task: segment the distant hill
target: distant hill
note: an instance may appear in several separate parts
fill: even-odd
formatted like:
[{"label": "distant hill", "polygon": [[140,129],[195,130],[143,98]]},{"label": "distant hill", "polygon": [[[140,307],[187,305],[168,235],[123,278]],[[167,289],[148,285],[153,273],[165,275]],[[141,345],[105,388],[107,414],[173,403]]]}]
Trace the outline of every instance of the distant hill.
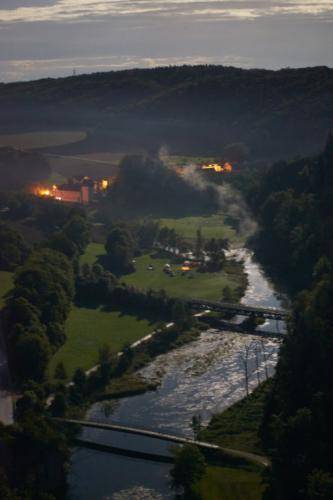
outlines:
[{"label": "distant hill", "polygon": [[155,149],[164,145],[171,153],[194,154],[221,154],[224,146],[236,142],[243,142],[249,147],[253,157],[275,158],[315,152],[322,148],[328,129],[333,128],[333,69],[322,67],[274,70],[249,70],[219,66],[183,66],[151,69],[139,69],[19,83],[0,84],[0,131],[5,132],[58,128],[84,128],[89,130],[89,138],[78,146],[67,146],[61,150],[108,150],[123,151],[143,149]]}]

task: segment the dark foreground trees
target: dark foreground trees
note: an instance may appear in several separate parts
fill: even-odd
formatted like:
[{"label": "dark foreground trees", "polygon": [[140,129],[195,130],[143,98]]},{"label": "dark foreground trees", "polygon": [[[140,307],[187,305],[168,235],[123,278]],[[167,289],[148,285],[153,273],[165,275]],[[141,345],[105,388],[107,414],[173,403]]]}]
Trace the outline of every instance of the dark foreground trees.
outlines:
[{"label": "dark foreground trees", "polygon": [[175,461],[174,466],[170,473],[171,475],[171,487],[181,494],[180,498],[187,499],[197,499],[198,497],[194,490],[195,483],[196,483],[204,476],[206,465],[205,460],[199,449],[193,445],[187,445],[175,451]]},{"label": "dark foreground trees", "polygon": [[268,401],[263,426],[263,435],[265,444],[273,456],[273,497],[282,500],[307,500],[332,498],[327,492],[332,492],[333,478],[333,456],[331,452],[333,444],[333,393],[332,389],[333,371],[333,311],[332,307],[333,287],[333,271],[329,268],[320,266],[322,270],[316,277],[314,284],[310,291],[302,293],[297,301],[290,331],[282,347],[272,393]]}]

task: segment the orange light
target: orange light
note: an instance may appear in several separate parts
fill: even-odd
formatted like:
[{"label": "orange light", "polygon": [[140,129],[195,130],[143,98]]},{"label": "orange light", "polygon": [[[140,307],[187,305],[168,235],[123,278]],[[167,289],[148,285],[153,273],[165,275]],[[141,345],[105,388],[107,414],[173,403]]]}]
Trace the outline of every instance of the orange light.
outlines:
[{"label": "orange light", "polygon": [[218,173],[225,172],[231,172],[232,170],[232,165],[228,162],[223,165],[223,166],[219,164],[216,163],[205,165],[202,166],[202,170],[213,170]]}]

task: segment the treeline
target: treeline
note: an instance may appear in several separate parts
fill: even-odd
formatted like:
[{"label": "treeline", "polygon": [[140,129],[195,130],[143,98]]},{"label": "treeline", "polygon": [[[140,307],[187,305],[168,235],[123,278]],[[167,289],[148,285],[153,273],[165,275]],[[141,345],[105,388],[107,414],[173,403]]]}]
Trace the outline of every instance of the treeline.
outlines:
[{"label": "treeline", "polygon": [[296,290],[300,290],[311,285],[314,266],[320,257],[325,254],[331,261],[333,257],[333,135],[329,134],[325,150],[319,156],[297,159],[290,162],[280,162],[273,165],[265,174],[250,172],[238,177],[235,181],[244,194],[250,206],[258,218],[260,225],[260,229],[253,242],[254,246],[262,259],[278,274],[288,276],[288,281]]},{"label": "treeline", "polygon": [[250,187],[244,182],[252,208],[257,211],[262,228],[257,240],[262,246],[261,252],[272,267],[280,271],[285,281],[292,279],[296,290],[307,288],[296,297],[287,335],[282,346],[271,390],[267,398],[261,432],[263,443],[272,458],[272,469],[270,477],[270,486],[264,498],[278,500],[327,500],[333,498],[333,460],[331,450],[333,439],[332,419],[333,415],[333,393],[332,389],[333,363],[333,316],[332,311],[333,279],[333,139],[330,133],[324,153],[318,156],[275,165],[261,178],[256,178]]},{"label": "treeline", "polygon": [[88,304],[100,304],[112,308],[117,308],[131,312],[140,316],[162,320],[174,321],[180,327],[189,327],[191,323],[191,312],[180,300],[168,297],[164,290],[142,290],[119,282],[116,277],[96,263],[94,266],[83,265],[76,281],[76,299],[79,303]]},{"label": "treeline", "polygon": [[[47,127],[61,129],[73,127],[93,130],[86,142],[86,150],[106,149],[134,151],[167,145],[170,151],[179,153],[220,154],[222,147],[232,143],[242,141],[250,148],[252,156],[282,157],[304,152],[308,153],[318,150],[322,145],[322,136],[332,124],[332,68],[322,67],[293,69],[287,68],[277,71],[202,65],[120,71],[55,79],[46,79],[35,82],[12,83],[0,86],[1,126],[3,131],[12,130],[16,132],[19,124],[36,130]],[[73,146],[68,146],[66,150],[72,150]]]},{"label": "treeline", "polygon": [[[179,214],[192,213],[216,210],[218,206],[218,194],[214,187],[209,186],[191,184],[181,177],[172,169],[168,168],[158,156],[153,154],[148,156],[129,156],[124,158],[120,164],[119,173],[115,181],[111,186],[109,192],[109,201],[112,205],[111,214],[116,210],[119,215],[124,211],[130,211],[136,215],[149,214]],[[100,209],[104,212],[105,206]]]},{"label": "treeline", "polygon": [[78,269],[78,257],[84,250],[89,241],[90,235],[88,221],[83,217],[71,212],[67,206],[67,215],[71,216],[63,226],[53,233],[45,240],[31,249],[29,255],[22,265],[15,270],[14,287],[6,301],[6,305],[3,311],[3,320],[8,348],[11,371],[17,384],[21,387],[28,379],[41,382],[45,379],[46,371],[50,357],[64,342],[66,337],[64,325],[70,310],[75,291],[75,281],[74,276]]}]

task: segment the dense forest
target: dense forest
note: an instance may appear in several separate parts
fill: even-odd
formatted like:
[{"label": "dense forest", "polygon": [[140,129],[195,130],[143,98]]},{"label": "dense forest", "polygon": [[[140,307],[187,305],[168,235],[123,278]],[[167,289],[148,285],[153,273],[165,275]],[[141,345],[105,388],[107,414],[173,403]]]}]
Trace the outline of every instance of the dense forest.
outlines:
[{"label": "dense forest", "polygon": [[322,154],[289,162],[278,163],[268,169],[264,175],[245,174],[236,181],[243,191],[261,223],[261,229],[254,244],[271,268],[279,273],[285,282],[292,279],[295,290],[300,292],[296,298],[287,336],[282,346],[276,373],[266,404],[261,432],[264,445],[272,458],[272,469],[270,490],[266,499],[285,500],[333,499],[333,465],[331,449],[333,442],[332,422],[333,414],[332,370],[333,350],[333,318],[332,313],[333,279],[332,256],[333,244],[333,138],[330,133],[325,149]]},{"label": "dense forest", "polygon": [[219,66],[184,66],[149,69],[141,69],[18,83],[0,84],[0,104],[1,108],[0,127],[1,132],[16,132],[18,128],[34,130],[57,128],[84,128],[90,131],[88,140],[80,147],[90,151],[100,149],[125,151],[164,146],[171,152],[183,153],[220,154],[223,147],[231,143],[241,141],[249,147],[252,157],[276,158],[319,151],[323,144],[322,137],[332,125],[333,115],[333,70],[326,67],[295,69],[287,68],[279,71],[261,70],[249,70]]},{"label": "dense forest", "polygon": [[280,281],[288,281],[289,286],[298,291],[311,285],[315,264],[324,254],[331,262],[333,258],[333,136],[330,132],[324,151],[320,154],[315,156],[296,159],[292,161],[281,161],[268,168],[265,174],[248,169],[240,176],[234,179],[234,183],[242,190],[249,204],[257,216],[261,228],[255,237],[253,243],[262,260],[270,267],[273,272],[280,275]]}]

